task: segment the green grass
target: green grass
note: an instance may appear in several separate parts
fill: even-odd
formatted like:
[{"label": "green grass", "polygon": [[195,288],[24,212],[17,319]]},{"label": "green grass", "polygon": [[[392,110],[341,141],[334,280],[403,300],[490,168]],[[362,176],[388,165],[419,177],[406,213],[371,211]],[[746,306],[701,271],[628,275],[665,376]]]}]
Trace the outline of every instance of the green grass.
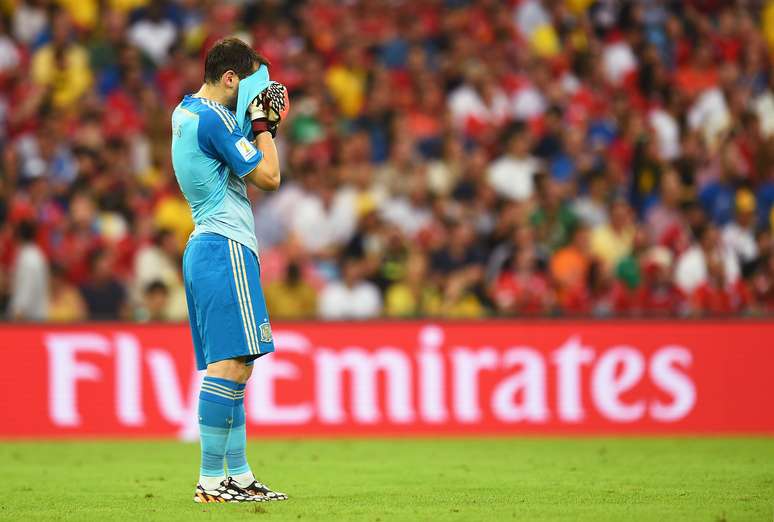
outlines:
[{"label": "green grass", "polygon": [[247,520],[256,522],[365,520],[374,522],[409,521],[541,521],[545,520],[600,521],[774,521],[774,438],[644,438],[603,439],[597,438],[497,438],[489,439],[427,439],[250,441],[251,464],[263,480],[292,496],[290,501],[249,505],[195,505],[191,499],[199,462],[197,445],[172,442],[0,442],[0,520],[100,520]]}]

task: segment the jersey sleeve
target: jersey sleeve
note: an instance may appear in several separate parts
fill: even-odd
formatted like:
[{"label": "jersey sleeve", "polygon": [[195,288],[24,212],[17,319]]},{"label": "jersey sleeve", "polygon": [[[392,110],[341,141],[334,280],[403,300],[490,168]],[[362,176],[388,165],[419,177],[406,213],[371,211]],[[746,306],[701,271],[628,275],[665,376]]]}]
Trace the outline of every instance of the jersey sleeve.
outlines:
[{"label": "jersey sleeve", "polygon": [[200,113],[199,134],[200,147],[204,153],[226,164],[234,174],[242,178],[254,169],[262,161],[263,154],[243,134],[233,115],[221,107],[213,107]]}]

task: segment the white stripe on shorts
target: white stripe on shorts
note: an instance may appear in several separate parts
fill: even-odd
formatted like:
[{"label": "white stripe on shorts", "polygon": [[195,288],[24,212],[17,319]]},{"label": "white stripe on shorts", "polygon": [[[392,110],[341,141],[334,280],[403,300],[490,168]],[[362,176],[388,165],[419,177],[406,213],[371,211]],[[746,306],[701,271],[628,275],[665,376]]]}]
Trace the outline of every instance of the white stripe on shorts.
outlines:
[{"label": "white stripe on shorts", "polygon": [[238,259],[235,250],[236,246],[234,240],[228,239],[229,250],[233,276],[235,285],[237,290],[237,296],[238,300],[249,353],[253,354],[255,349],[254,338],[252,336],[247,314],[245,308],[247,304],[244,295],[245,291],[248,290],[242,287],[241,277],[239,275]]},{"label": "white stripe on shorts", "polygon": [[244,261],[243,249],[240,243],[235,243],[235,248],[236,248],[244,284],[244,288],[248,289],[246,293],[247,301],[247,308],[254,345],[256,354],[260,354],[260,345],[258,341],[258,335],[256,329],[256,324],[253,309],[251,295],[249,291],[248,281],[246,273],[246,267]]}]

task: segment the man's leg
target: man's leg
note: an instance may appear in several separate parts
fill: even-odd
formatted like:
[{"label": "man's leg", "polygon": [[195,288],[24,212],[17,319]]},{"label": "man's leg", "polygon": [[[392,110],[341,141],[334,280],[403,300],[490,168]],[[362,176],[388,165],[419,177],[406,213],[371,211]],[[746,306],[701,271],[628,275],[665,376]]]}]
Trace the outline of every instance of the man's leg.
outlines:
[{"label": "man's leg", "polygon": [[[208,366],[199,397],[199,414],[201,449],[201,466],[199,483],[206,489],[216,489],[226,477],[224,470],[224,463],[233,425],[241,421],[242,431],[244,431],[244,409],[243,405],[244,381],[247,367],[243,360],[231,359],[213,363]],[[240,403],[241,412],[235,412],[237,402]]]},{"label": "man's leg", "polygon": [[246,370],[244,374],[244,379],[238,386],[237,397],[234,404],[233,417],[233,421],[230,434],[227,442],[226,453],[226,460],[228,475],[234,479],[239,486],[244,487],[249,486],[256,480],[247,461],[246,454],[246,424],[244,402],[244,391],[246,383],[252,372],[252,366],[246,366]]},{"label": "man's leg", "polygon": [[257,498],[265,500],[284,500],[288,498],[286,494],[272,490],[267,486],[256,479],[247,461],[246,454],[246,421],[244,403],[244,389],[247,381],[250,377],[252,372],[252,365],[243,365],[241,376],[235,379],[239,381],[236,393],[236,397],[233,410],[231,429],[226,444],[226,460],[228,475],[238,486]]},{"label": "man's leg", "polygon": [[[247,258],[252,265],[246,266],[243,254],[246,248],[225,237],[215,234],[204,233],[195,236],[189,241],[183,260],[186,293],[198,370],[206,369],[206,376],[202,384],[199,405],[199,415],[202,451],[200,483],[196,486],[195,502],[225,502],[262,501],[270,499],[241,487],[223,472],[234,421],[243,428],[233,431],[237,440],[244,439],[244,412],[242,403],[244,384],[252,371],[247,361],[273,350],[273,345],[260,341],[266,336],[259,336],[258,331],[269,333],[268,314],[264,312],[257,321],[254,304],[260,295],[260,287],[255,278],[258,268],[255,254]],[[250,287],[250,282],[258,288],[258,293]]]}]

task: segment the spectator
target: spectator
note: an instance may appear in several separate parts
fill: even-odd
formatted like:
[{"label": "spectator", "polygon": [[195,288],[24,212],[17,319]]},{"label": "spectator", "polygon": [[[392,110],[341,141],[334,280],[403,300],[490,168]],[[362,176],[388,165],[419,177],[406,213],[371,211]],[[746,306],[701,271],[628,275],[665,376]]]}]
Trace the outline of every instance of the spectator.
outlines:
[{"label": "spectator", "polygon": [[147,55],[155,64],[163,64],[166,60],[169,52],[177,37],[177,28],[173,22],[164,16],[164,2],[160,0],[151,0],[143,15],[131,26],[128,33],[129,41]]},{"label": "spectator", "polygon": [[584,225],[593,228],[602,226],[607,224],[609,218],[608,213],[608,190],[607,181],[602,173],[597,173],[590,178],[587,194],[579,197],[574,200],[572,207],[572,211]]},{"label": "spectator", "polygon": [[536,231],[535,235],[538,242],[538,248],[547,255],[565,246],[569,241],[577,225],[577,219],[570,205],[563,196],[560,185],[552,181],[547,181],[541,192],[540,203],[530,217],[530,221]]},{"label": "spectator", "polygon": [[342,279],[330,282],[321,292],[318,304],[319,315],[326,319],[364,319],[376,317],[381,313],[382,305],[381,299],[377,286],[363,279],[362,274],[363,265],[361,260],[357,258],[346,258],[343,262]]},{"label": "spectator", "polygon": [[16,234],[20,244],[12,266],[9,311],[11,318],[15,320],[28,320],[41,321],[46,319],[49,296],[49,265],[43,252],[36,242],[37,228],[33,222],[23,221],[17,227]]},{"label": "spectator", "polygon": [[635,228],[632,217],[632,210],[624,200],[619,199],[613,202],[610,214],[610,222],[596,227],[592,230],[591,239],[591,250],[593,255],[603,262],[603,268],[609,271],[615,268],[619,261],[631,253],[635,232]]},{"label": "spectator", "polygon": [[752,279],[751,290],[751,298],[754,302],[757,312],[764,314],[769,314],[774,312],[774,255],[768,254],[762,261]]},{"label": "spectator", "polygon": [[[147,290],[155,281],[163,284],[166,294],[164,304],[168,307],[164,315],[171,320],[182,320],[186,318],[187,311],[185,299],[185,293],[179,269],[181,262],[177,240],[173,232],[167,229],[162,229],[157,232],[151,243],[139,248],[135,256],[133,270],[134,274],[133,293],[136,302],[141,303],[147,296]],[[155,288],[158,292],[158,284]]]},{"label": "spectator", "polygon": [[2,18],[0,21],[0,77],[4,76],[10,71],[19,66],[21,59],[21,54],[15,43],[9,35],[7,34],[6,19]]},{"label": "spectator", "polygon": [[89,87],[92,81],[92,75],[86,50],[78,44],[72,42],[72,28],[69,16],[65,11],[58,11],[52,19],[52,42],[38,49],[33,56],[31,64],[32,78],[35,83],[51,90],[51,101],[57,109],[71,109]]},{"label": "spectator", "polygon": [[344,244],[350,239],[356,224],[356,214],[354,198],[352,193],[337,189],[335,180],[328,177],[319,180],[311,176],[307,176],[306,180],[308,185],[305,197],[297,204],[291,219],[291,231],[296,234],[306,250],[312,253],[323,255],[329,254],[336,248]]},{"label": "spectator", "polygon": [[[678,257],[675,269],[675,282],[681,291],[687,295],[693,295],[696,289],[708,282],[708,261],[719,262],[723,268],[723,284],[736,284],[740,271],[739,265],[736,256],[721,243],[718,230],[715,226],[710,224],[700,229],[697,233],[698,241]],[[719,283],[716,277],[715,285]]]},{"label": "spectator", "polygon": [[453,274],[448,278],[441,306],[441,316],[458,319],[478,319],[484,317],[487,312],[484,299],[482,299],[479,283],[479,269],[472,269]]},{"label": "spectator", "polygon": [[317,311],[317,296],[314,288],[301,278],[301,268],[297,262],[292,261],[287,264],[283,279],[270,282],[266,287],[266,300],[273,319],[308,319],[313,317]]},{"label": "spectator", "polygon": [[475,235],[473,227],[467,223],[457,223],[452,230],[447,244],[433,252],[431,258],[431,266],[433,270],[445,275],[472,268],[477,268],[483,260],[478,246],[475,241]]},{"label": "spectator", "polygon": [[591,263],[589,274],[589,288],[588,301],[582,300],[579,294],[575,310],[569,310],[578,313],[589,313],[598,317],[622,316],[630,313],[633,307],[633,293],[624,281],[616,278],[598,259]]},{"label": "spectator", "polygon": [[520,249],[514,256],[511,262],[512,268],[501,273],[495,282],[491,291],[493,300],[499,313],[510,315],[536,315],[550,312],[553,303],[550,286],[545,276],[536,270],[537,262],[532,251],[528,249]]},{"label": "spectator", "polygon": [[169,320],[168,310],[169,290],[166,284],[160,280],[154,280],[148,284],[144,290],[143,301],[143,305],[138,308],[136,315],[137,320],[145,322],[157,322]]},{"label": "spectator", "polygon": [[659,198],[647,211],[645,219],[651,242],[664,245],[675,245],[679,237],[686,233],[685,228],[685,220],[681,208],[684,191],[678,172],[674,168],[664,172],[661,178],[661,184]]},{"label": "spectator", "polygon": [[646,250],[649,244],[647,234],[644,230],[636,230],[633,238],[631,251],[617,262],[614,269],[614,275],[618,282],[622,283],[627,291],[634,291],[639,287],[642,281],[642,269]]},{"label": "spectator", "polygon": [[59,265],[53,265],[51,275],[50,296],[48,304],[48,313],[47,320],[54,322],[72,322],[81,321],[87,318],[87,308],[82,296],[77,287],[68,280],[65,272]]},{"label": "spectator", "polygon": [[509,137],[507,153],[494,161],[488,168],[487,177],[488,182],[500,196],[517,201],[523,201],[532,197],[534,192],[534,177],[537,173],[540,165],[538,159],[530,155],[530,141],[526,130],[517,130]]},{"label": "spectator", "polygon": [[408,182],[408,194],[400,195],[386,201],[382,206],[382,216],[385,221],[400,229],[403,234],[411,238],[415,237],[419,233],[428,225],[432,214],[429,208],[429,193],[424,179],[420,177],[415,177]]},{"label": "spectator", "polygon": [[528,251],[530,259],[535,263],[540,263],[545,268],[545,259],[539,258],[539,253],[534,243],[534,229],[527,224],[519,224],[514,227],[510,237],[500,243],[492,249],[487,263],[486,276],[487,283],[491,283],[497,280],[503,271],[514,268],[513,261],[515,261],[518,253]]},{"label": "spectator", "polygon": [[342,50],[343,59],[329,69],[325,79],[326,83],[343,114],[350,117],[354,117],[360,113],[364,102],[366,82],[366,67],[364,59],[364,50],[360,47],[353,44]]},{"label": "spectator", "polygon": [[732,160],[728,157],[735,153],[735,149],[730,145],[726,145],[723,150],[724,154],[724,161],[721,167],[721,174],[720,178],[707,184],[699,194],[699,200],[703,208],[716,225],[726,225],[733,217],[735,190],[733,184],[733,173],[729,170],[734,167],[728,163]]},{"label": "spectator", "polygon": [[[243,33],[272,61],[271,77],[288,85],[294,106],[277,139],[283,170],[283,186],[277,193],[259,194],[251,188],[265,288],[277,285],[272,307],[293,315],[287,294],[302,300],[297,313],[311,309],[312,293],[344,272],[345,258],[361,259],[354,287],[375,287],[386,314],[482,317],[492,313],[684,314],[699,288],[705,286],[699,308],[714,309],[714,295],[727,294],[732,314],[767,311],[774,196],[774,78],[771,72],[770,24],[758,2],[715,2],[712,9],[687,8],[682,2],[570,2],[484,2],[400,2],[374,12],[374,2],[291,2],[260,17],[252,2],[51,2],[18,0],[0,24],[0,143],[0,301],[11,298],[13,263],[26,247],[13,231],[24,221],[35,222],[40,255],[62,267],[51,280],[50,315],[65,320],[81,315],[65,313],[74,285],[111,305],[110,318],[147,307],[145,289],[157,279],[167,287],[169,297],[151,296],[171,321],[185,316],[179,261],[194,223],[175,182],[169,159],[169,114],[184,94],[193,92],[201,82],[201,56],[218,37]],[[110,278],[90,270],[89,261],[104,252],[113,261]],[[707,263],[722,259],[724,281],[709,279]],[[722,240],[711,239],[707,219],[722,230]],[[290,278],[288,263],[299,264],[299,274]]]},{"label": "spectator", "polygon": [[636,300],[636,307],[639,312],[649,316],[657,316],[666,317],[672,314],[682,315],[686,312],[684,296],[673,282],[672,275],[672,265],[673,257],[671,251],[665,247],[659,246],[651,249],[646,255],[643,270],[643,281],[638,290]]},{"label": "spectator", "polygon": [[114,273],[115,260],[113,254],[106,250],[95,250],[89,258],[89,265],[91,276],[90,280],[82,285],[80,289],[87,306],[89,319],[96,320],[116,320],[128,317],[127,299],[126,290]]},{"label": "spectator", "polygon": [[742,310],[747,303],[748,298],[747,291],[739,281],[727,283],[723,260],[716,256],[710,256],[707,261],[707,279],[696,288],[691,296],[691,308],[694,315],[728,315]]},{"label": "spectator", "polygon": [[583,226],[578,226],[573,233],[571,243],[557,251],[552,257],[550,263],[550,271],[552,279],[557,288],[558,300],[561,306],[577,309],[581,307],[580,303],[586,300],[586,282],[588,278],[591,261],[589,245],[589,230]]},{"label": "spectator", "polygon": [[722,229],[722,241],[725,247],[735,254],[741,267],[749,273],[758,257],[758,247],[755,236],[756,204],[753,194],[749,190],[741,189],[736,193],[735,202],[735,218]]},{"label": "spectator", "polygon": [[47,28],[49,22],[47,12],[42,2],[38,1],[21,1],[15,7],[13,11],[13,32],[16,39],[25,45],[30,45],[36,42],[36,41]]},{"label": "spectator", "polygon": [[465,81],[450,92],[447,101],[450,114],[455,125],[467,134],[473,135],[482,134],[492,127],[498,127],[507,121],[510,110],[508,98],[481,63],[476,61],[471,61],[466,67],[463,73]]},{"label": "spectator", "polygon": [[409,256],[404,277],[399,281],[392,283],[385,292],[385,314],[390,317],[401,317],[405,318],[423,316],[431,316],[440,314],[441,297],[436,287],[427,278],[427,260],[421,253],[415,253]]}]

